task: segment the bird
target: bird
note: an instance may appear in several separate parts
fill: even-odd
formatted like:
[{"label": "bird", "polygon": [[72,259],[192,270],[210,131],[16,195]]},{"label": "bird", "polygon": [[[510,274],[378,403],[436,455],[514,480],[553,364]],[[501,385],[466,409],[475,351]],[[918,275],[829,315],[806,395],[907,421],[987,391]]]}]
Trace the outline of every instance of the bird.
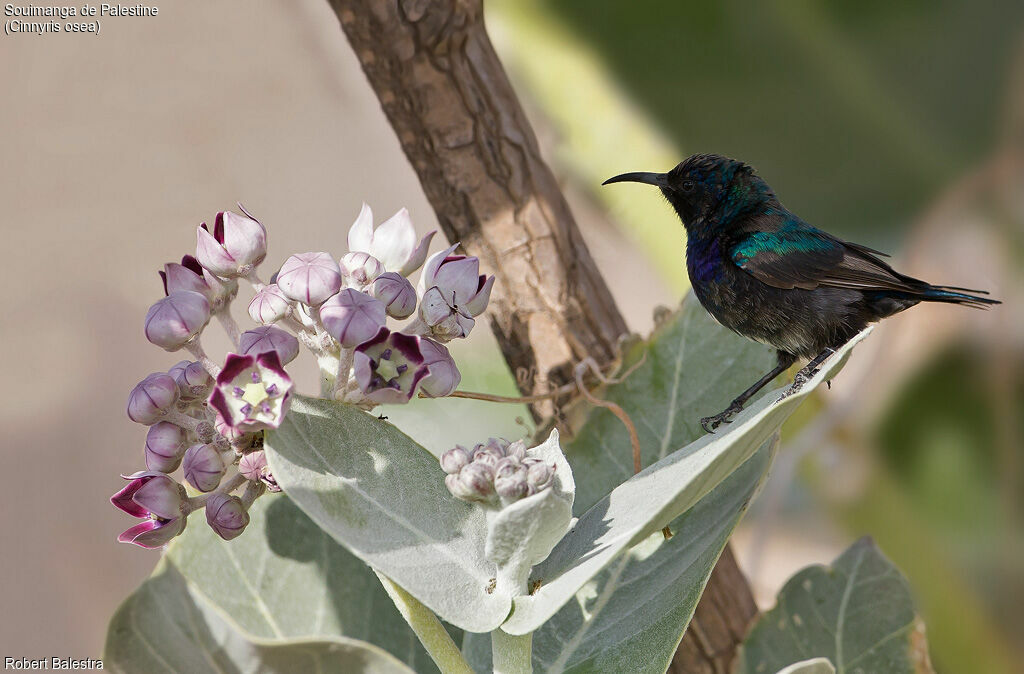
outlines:
[{"label": "bird", "polygon": [[686,264],[691,286],[698,301],[718,323],[742,336],[775,348],[777,366],[734,399],[724,411],[699,420],[707,433],[732,420],[752,396],[799,360],[808,360],[783,396],[797,392],[835,351],[870,324],[924,302],[942,302],[984,308],[1001,303],[985,296],[989,292],[952,286],[934,285],[899,272],[882,259],[888,255],[863,245],[845,241],[807,223],[783,206],[772,189],[747,163],[715,154],[693,154],[666,173],[632,172],[614,176],[603,183],[636,182],[657,186],[680,218],[686,232]]}]

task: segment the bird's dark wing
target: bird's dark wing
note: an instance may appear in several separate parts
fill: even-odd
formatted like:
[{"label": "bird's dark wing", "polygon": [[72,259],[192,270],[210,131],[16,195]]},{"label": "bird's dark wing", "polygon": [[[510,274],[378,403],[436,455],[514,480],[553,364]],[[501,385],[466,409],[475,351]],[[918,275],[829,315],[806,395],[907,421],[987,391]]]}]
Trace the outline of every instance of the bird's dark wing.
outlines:
[{"label": "bird's dark wing", "polygon": [[902,291],[918,291],[927,284],[897,272],[878,257],[881,253],[859,245],[844,242],[795,218],[759,231],[746,231],[730,247],[729,253],[733,262],[762,282],[783,289],[812,289],[821,286],[858,289],[886,289]]}]

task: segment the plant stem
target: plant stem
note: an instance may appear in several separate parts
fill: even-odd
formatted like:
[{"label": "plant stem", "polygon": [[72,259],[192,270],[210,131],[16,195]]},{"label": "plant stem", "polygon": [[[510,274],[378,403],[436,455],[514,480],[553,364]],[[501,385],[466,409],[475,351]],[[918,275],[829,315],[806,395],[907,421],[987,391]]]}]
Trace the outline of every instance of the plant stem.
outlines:
[{"label": "plant stem", "polygon": [[494,674],[532,674],[532,633],[520,636],[511,635],[498,628],[491,633],[492,641],[492,662]]},{"label": "plant stem", "polygon": [[474,674],[456,645],[435,614],[386,576],[374,570],[384,588],[403,617],[411,627],[430,656],[443,674]]},{"label": "plant stem", "polygon": [[214,314],[222,326],[232,343],[235,349],[239,349],[239,341],[241,332],[238,325],[230,314],[230,304],[226,304],[221,311]]}]

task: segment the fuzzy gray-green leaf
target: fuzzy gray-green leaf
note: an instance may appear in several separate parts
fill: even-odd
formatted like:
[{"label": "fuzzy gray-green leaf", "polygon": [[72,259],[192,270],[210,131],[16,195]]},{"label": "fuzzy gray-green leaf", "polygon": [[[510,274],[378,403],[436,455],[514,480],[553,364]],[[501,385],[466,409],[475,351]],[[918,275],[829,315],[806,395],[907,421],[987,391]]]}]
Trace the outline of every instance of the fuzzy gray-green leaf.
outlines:
[{"label": "fuzzy gray-green leaf", "polygon": [[272,639],[305,637],[310,638],[342,636],[368,641],[396,655],[418,672],[436,671],[432,661],[388,597],[370,568],[321,530],[285,494],[265,494],[250,509],[251,522],[243,535],[232,541],[223,541],[202,520],[203,512],[196,513],[183,535],[170,544],[168,557],[196,590],[253,637]]},{"label": "fuzzy gray-green leaf", "polygon": [[160,674],[164,673],[220,671],[240,674],[306,672],[338,673],[363,672],[374,674],[409,674],[413,671],[385,651],[369,643],[344,637],[274,641],[256,638],[246,634],[220,613],[189,584],[170,560],[164,557],[155,572],[118,609],[110,623],[103,659],[105,667],[116,672]]},{"label": "fuzzy gray-green leaf", "polygon": [[909,585],[899,571],[867,537],[856,542],[829,566],[813,566],[799,572],[788,581],[778,595],[776,607],[760,617],[743,644],[735,670],[736,674],[754,674],[777,671],[797,662],[817,657],[827,658],[834,666],[837,674],[884,672],[888,674],[918,674],[931,671],[923,624],[916,615]]},{"label": "fuzzy gray-green leaf", "polygon": [[465,630],[487,632],[498,626],[508,614],[512,596],[494,589],[495,566],[484,558],[486,524],[483,510],[453,498],[444,485],[444,476],[435,457],[391,425],[351,406],[298,396],[281,427],[267,435],[266,452],[274,476],[283,489],[316,524],[355,555],[389,577],[443,619]]}]

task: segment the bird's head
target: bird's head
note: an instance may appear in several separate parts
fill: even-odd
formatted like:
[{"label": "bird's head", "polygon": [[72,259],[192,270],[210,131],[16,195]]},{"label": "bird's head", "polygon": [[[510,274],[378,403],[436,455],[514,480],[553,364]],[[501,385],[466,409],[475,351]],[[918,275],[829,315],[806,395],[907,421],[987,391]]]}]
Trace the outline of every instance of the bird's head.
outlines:
[{"label": "bird's head", "polygon": [[640,172],[625,173],[606,180],[603,184],[619,182],[638,182],[657,186],[676,211],[686,228],[727,226],[736,217],[775,199],[772,189],[755,174],[751,167],[739,161],[717,155],[705,154],[694,154],[666,173]]}]

